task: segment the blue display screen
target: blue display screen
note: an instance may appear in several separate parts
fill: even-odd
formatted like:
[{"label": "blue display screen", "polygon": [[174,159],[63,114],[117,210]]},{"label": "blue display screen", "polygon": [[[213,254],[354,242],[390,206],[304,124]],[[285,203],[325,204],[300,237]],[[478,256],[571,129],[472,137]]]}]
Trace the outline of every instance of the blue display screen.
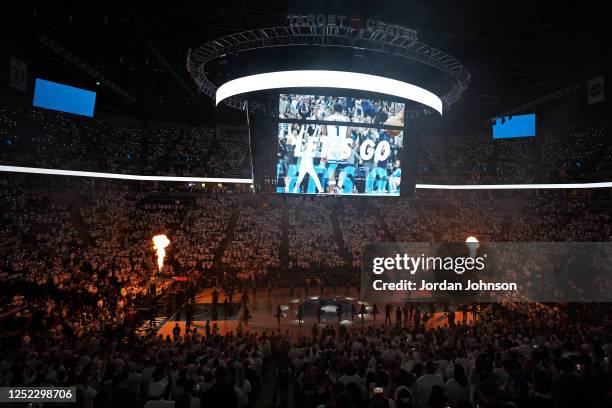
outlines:
[{"label": "blue display screen", "polygon": [[493,127],[493,139],[528,137],[534,137],[536,134],[536,114],[527,114],[525,115],[515,115],[510,118],[509,116],[504,117],[503,121],[499,118],[495,120]]},{"label": "blue display screen", "polygon": [[86,116],[93,117],[96,96],[96,92],[86,90],[66,85],[37,78],[35,84],[33,106]]}]

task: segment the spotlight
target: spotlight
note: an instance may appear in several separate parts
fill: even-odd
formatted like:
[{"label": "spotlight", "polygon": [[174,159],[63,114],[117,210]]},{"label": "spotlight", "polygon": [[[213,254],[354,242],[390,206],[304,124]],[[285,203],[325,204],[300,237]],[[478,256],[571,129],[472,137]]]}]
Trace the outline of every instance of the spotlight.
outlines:
[{"label": "spotlight", "polygon": [[477,238],[473,236],[470,236],[466,238],[466,246],[467,246],[469,250],[469,254],[471,258],[475,258],[476,254],[476,252],[480,246],[479,242]]},{"label": "spotlight", "polygon": [[338,309],[338,306],[332,305],[327,305],[323,307],[321,307],[321,311],[328,313],[336,313]]}]

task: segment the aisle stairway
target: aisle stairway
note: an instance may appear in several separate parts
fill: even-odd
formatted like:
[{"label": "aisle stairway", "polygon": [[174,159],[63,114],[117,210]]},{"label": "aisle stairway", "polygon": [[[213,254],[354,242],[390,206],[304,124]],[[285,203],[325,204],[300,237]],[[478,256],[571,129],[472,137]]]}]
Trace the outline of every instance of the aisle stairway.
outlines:
[{"label": "aisle stairway", "polygon": [[[273,408],[272,404],[274,396],[276,377],[276,372],[277,368],[275,364],[272,363],[263,374],[261,390],[259,397],[253,406],[256,408]],[[288,395],[287,407],[295,407],[294,398],[294,390],[292,385],[290,385]],[[279,395],[277,395],[275,407],[280,407]]]},{"label": "aisle stairway", "polygon": [[80,240],[85,247],[94,246],[96,244],[93,238],[88,234],[87,229],[81,217],[78,204],[73,204],[70,208],[70,217],[72,225],[77,232]]},{"label": "aisle stairway", "polygon": [[275,381],[275,377],[274,372],[276,368],[274,367],[268,367],[268,369],[263,375],[261,387],[261,391],[259,397],[253,406],[256,408],[271,408],[274,394]]},{"label": "aisle stairway", "polygon": [[225,234],[225,236],[221,242],[215,253],[213,264],[214,268],[218,268],[221,260],[223,256],[225,250],[230,242],[232,241],[237,222],[239,216],[240,210],[239,204],[237,204],[232,211],[232,213],[230,216]]},{"label": "aisle stairway", "polygon": [[378,222],[385,236],[385,241],[390,242],[396,242],[396,238],[390,230],[383,213],[380,207],[376,206],[373,206],[373,211],[374,215]]},{"label": "aisle stairway", "polygon": [[281,239],[279,249],[279,254],[280,264],[281,268],[287,268],[289,260],[289,230],[288,211],[285,204],[282,209],[281,222]]},{"label": "aisle stairway", "polygon": [[345,264],[348,268],[352,263],[352,257],[348,250],[346,249],[343,237],[340,228],[338,220],[338,212],[343,210],[338,204],[334,204],[330,216],[334,238],[338,244],[339,252],[340,256],[345,260]]}]

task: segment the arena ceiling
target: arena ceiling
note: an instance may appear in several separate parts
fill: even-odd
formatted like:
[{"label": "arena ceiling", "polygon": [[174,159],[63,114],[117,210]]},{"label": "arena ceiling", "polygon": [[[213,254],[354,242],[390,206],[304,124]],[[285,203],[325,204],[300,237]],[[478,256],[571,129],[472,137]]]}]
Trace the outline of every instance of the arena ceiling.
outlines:
[{"label": "arena ceiling", "polygon": [[[176,0],[172,1],[136,1],[125,3],[81,3],[43,2],[37,5],[22,3],[5,14],[8,29],[1,48],[29,63],[33,74],[99,91],[98,108],[114,111],[125,111],[158,119],[195,121],[217,121],[213,102],[199,91],[186,70],[186,56],[189,49],[221,36],[249,29],[286,25],[288,14],[332,14],[373,18],[416,29],[420,40],[441,49],[460,60],[470,71],[472,78],[469,88],[450,113],[455,119],[480,120],[518,105],[530,99],[601,72],[610,51],[607,30],[610,19],[610,7],[605,3],[568,2],[553,8],[543,2],[443,1],[316,0],[304,1],[224,1],[220,2]],[[110,79],[137,99],[135,104],[102,85],[97,87],[93,79],[40,41],[41,36],[49,38]],[[234,70],[220,66],[214,67],[214,78],[222,82],[243,71],[243,66],[237,62]],[[261,64],[260,70],[274,66],[276,62],[265,58],[250,64]],[[366,62],[381,67],[388,62],[370,60]],[[319,58],[315,52],[302,58]]]}]

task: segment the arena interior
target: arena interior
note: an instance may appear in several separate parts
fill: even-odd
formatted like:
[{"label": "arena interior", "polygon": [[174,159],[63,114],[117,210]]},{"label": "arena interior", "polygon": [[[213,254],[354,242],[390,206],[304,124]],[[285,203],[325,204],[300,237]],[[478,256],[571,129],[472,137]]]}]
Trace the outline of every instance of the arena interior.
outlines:
[{"label": "arena interior", "polygon": [[[612,407],[612,155],[609,26],[612,8],[607,2],[377,1],[136,1],[123,3],[21,2],[5,8],[0,54],[0,299],[0,405],[9,407],[176,408],[495,408]],[[424,263],[408,272],[403,256]]]}]

